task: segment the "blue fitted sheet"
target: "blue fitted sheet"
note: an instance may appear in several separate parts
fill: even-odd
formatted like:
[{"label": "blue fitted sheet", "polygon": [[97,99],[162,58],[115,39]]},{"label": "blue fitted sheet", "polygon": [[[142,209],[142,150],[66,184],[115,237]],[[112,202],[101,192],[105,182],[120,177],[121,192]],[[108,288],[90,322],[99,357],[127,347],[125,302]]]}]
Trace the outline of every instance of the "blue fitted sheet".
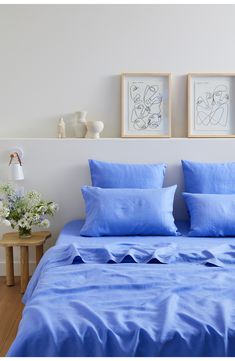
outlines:
[{"label": "blue fitted sheet", "polygon": [[32,278],[24,296],[25,308],[16,339],[8,352],[8,356],[235,356],[235,238],[190,238],[186,237],[188,226],[184,222],[177,225],[184,236],[176,237],[107,237],[91,238],[79,237],[79,229],[82,225],[82,221],[73,221],[66,225],[58,239],[56,246],[46,252]]},{"label": "blue fitted sheet", "polygon": [[181,235],[176,237],[177,236],[131,236],[113,237],[109,236],[103,237],[80,237],[80,230],[84,224],[84,220],[74,220],[67,223],[63,228],[57,240],[57,245],[59,246],[73,244],[81,248],[85,248],[88,246],[91,248],[103,248],[107,247],[112,249],[112,245],[115,246],[119,244],[136,245],[143,249],[147,246],[155,247],[161,244],[167,244],[177,249],[177,251],[183,256],[185,252],[187,258],[190,253],[190,257],[194,257],[194,252],[205,252],[208,250],[213,250],[218,248],[220,253],[220,247],[226,247],[229,245],[235,245],[235,237],[187,237],[190,229],[190,225],[188,221],[176,221],[176,225]]}]

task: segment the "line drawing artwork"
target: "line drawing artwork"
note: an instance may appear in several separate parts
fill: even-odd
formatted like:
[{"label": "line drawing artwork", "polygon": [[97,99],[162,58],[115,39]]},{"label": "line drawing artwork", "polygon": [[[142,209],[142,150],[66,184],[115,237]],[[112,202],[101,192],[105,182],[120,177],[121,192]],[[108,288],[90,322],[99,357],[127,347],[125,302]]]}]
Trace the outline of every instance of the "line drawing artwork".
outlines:
[{"label": "line drawing artwork", "polygon": [[229,104],[230,100],[229,91],[229,87],[225,84],[210,85],[208,82],[201,82],[194,84],[201,87],[202,92],[199,91],[197,95],[195,92],[195,125],[196,129],[209,130],[224,129],[228,129],[229,123]]},{"label": "line drawing artwork", "polygon": [[162,122],[163,118],[162,109],[163,103],[163,99],[162,95],[160,91],[160,85],[154,84],[150,84],[146,82],[140,81],[130,81],[129,84],[129,125],[136,130],[153,130],[158,129]]}]

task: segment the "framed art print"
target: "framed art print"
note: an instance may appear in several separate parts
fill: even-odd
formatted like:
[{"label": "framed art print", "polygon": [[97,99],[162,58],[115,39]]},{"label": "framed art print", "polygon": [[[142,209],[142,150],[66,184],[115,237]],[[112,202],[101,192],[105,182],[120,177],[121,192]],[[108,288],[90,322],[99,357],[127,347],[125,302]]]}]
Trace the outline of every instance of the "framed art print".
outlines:
[{"label": "framed art print", "polygon": [[235,74],[215,73],[204,74],[188,74],[188,137],[235,137]]},{"label": "framed art print", "polygon": [[167,73],[126,73],[121,75],[121,94],[122,116],[122,137],[171,137],[171,74]]}]

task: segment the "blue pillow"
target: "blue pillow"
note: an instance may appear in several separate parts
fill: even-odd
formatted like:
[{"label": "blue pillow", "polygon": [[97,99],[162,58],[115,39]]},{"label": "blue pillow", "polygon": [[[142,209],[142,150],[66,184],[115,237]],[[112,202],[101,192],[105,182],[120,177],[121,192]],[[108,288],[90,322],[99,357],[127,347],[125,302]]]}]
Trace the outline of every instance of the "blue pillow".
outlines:
[{"label": "blue pillow", "polygon": [[184,198],[186,202],[190,215],[191,225],[189,236],[195,237],[204,236],[218,237],[221,236],[235,236],[235,194],[224,194],[195,194],[183,193]]},{"label": "blue pillow", "polygon": [[235,162],[231,163],[201,163],[182,160],[182,164],[184,176],[185,187],[185,191],[189,193],[195,193],[218,194],[231,194],[235,193]]},{"label": "blue pillow", "polygon": [[166,168],[166,164],[135,164],[115,163],[105,162],[93,160],[89,160],[90,172],[91,174],[92,186],[104,188],[161,188],[163,184],[164,177]]},{"label": "blue pillow", "polygon": [[176,185],[168,188],[152,189],[106,189],[95,187],[83,186],[82,192],[86,207],[86,218],[85,223],[80,232],[81,236],[111,236],[134,235],[177,235],[177,229],[174,223],[173,212],[173,203]]}]

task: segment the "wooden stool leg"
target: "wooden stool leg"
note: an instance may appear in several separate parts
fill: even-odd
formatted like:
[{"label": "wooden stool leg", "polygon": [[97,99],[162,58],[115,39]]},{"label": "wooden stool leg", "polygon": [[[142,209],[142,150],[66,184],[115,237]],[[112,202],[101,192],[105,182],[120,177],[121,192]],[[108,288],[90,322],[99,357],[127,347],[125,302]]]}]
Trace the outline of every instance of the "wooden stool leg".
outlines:
[{"label": "wooden stool leg", "polygon": [[41,257],[42,259],[43,253],[43,245],[40,245],[36,246],[36,265],[38,265],[38,262],[39,264]]},{"label": "wooden stool leg", "polygon": [[6,282],[7,286],[13,286],[14,284],[14,273],[13,256],[13,247],[5,247],[6,257]]},{"label": "wooden stool leg", "polygon": [[21,246],[20,249],[20,254],[21,272],[21,293],[24,293],[26,289],[28,283],[29,277],[29,261],[28,250],[28,246]]}]

